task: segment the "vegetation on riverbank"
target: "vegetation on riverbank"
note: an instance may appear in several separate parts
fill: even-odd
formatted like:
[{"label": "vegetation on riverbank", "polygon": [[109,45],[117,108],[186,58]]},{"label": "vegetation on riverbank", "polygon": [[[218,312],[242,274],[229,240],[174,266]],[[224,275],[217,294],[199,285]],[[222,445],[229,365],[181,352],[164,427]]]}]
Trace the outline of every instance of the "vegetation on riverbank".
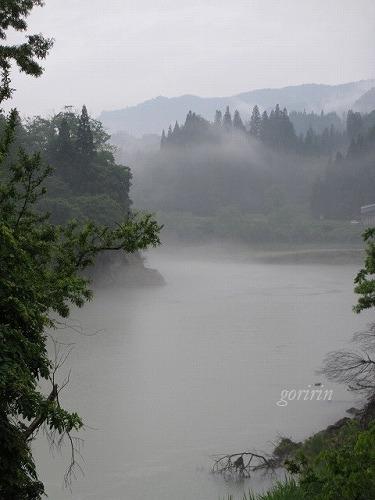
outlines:
[{"label": "vegetation on riverbank", "polygon": [[[283,455],[283,465],[289,473],[287,478],[283,481],[279,481],[267,492],[262,494],[244,493],[242,500],[360,500],[370,500],[375,498],[375,423],[373,422],[365,428],[356,420],[346,419],[338,425],[330,426],[326,429],[315,434],[302,443],[294,443],[289,439],[282,439],[274,451],[275,455]],[[233,500],[231,496],[227,500]]]},{"label": "vegetation on riverbank", "polygon": [[335,220],[321,220],[315,219],[305,211],[299,211],[291,208],[276,210],[268,214],[258,214],[244,213],[233,207],[221,210],[217,214],[210,216],[198,216],[188,212],[157,212],[157,218],[165,225],[165,238],[182,243],[203,243],[217,240],[243,244],[256,248],[294,248],[306,245],[344,245],[348,247],[361,247],[361,233],[364,227],[358,222],[354,222]]}]

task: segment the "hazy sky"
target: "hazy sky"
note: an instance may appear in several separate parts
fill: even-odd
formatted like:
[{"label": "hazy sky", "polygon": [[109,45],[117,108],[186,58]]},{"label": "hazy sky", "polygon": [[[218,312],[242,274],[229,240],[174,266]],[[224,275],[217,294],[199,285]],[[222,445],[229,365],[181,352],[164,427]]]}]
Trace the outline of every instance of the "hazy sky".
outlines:
[{"label": "hazy sky", "polygon": [[105,0],[46,0],[45,8],[37,8],[29,20],[30,29],[55,38],[56,43],[45,65],[45,74],[37,80],[24,76],[14,77],[14,86],[18,89],[13,101],[23,114],[48,113],[65,105],[79,105],[86,103],[91,113],[98,114],[101,110],[125,107],[159,95],[172,96],[190,93],[205,96],[230,95],[257,88],[282,86],[311,82],[332,84],[375,77],[374,49],[375,45],[375,0]]}]

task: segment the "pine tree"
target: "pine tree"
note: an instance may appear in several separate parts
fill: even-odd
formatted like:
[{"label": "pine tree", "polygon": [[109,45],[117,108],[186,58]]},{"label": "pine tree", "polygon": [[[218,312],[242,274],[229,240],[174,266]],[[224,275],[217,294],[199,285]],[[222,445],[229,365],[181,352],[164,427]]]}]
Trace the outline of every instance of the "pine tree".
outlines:
[{"label": "pine tree", "polygon": [[309,127],[309,128],[306,134],[304,142],[304,147],[305,153],[309,154],[313,154],[316,152],[317,148],[317,137],[312,127]]},{"label": "pine tree", "polygon": [[260,139],[266,144],[268,143],[269,139],[269,118],[267,112],[268,111],[264,111],[262,115],[261,121],[260,134]]},{"label": "pine tree", "polygon": [[362,121],[362,117],[360,113],[358,112],[354,112],[351,110],[349,110],[347,116],[346,127],[349,140],[355,139],[361,133],[363,124]]},{"label": "pine tree", "polygon": [[246,130],[242,120],[240,114],[238,110],[235,110],[233,121],[233,128],[241,132],[245,132]]},{"label": "pine tree", "polygon": [[220,110],[216,110],[214,122],[214,125],[218,128],[220,128],[222,125],[222,112]]},{"label": "pine tree", "polygon": [[75,175],[72,167],[75,161],[75,154],[69,124],[65,117],[63,118],[58,126],[58,134],[55,141],[54,148],[49,154],[49,158],[52,164],[56,167],[57,173],[66,178],[71,178]]},{"label": "pine tree", "polygon": [[166,137],[165,130],[163,129],[161,137],[160,147],[163,148],[166,144]]},{"label": "pine tree", "polygon": [[232,130],[232,125],[233,127],[232,121],[231,112],[230,114],[229,106],[227,106],[223,118],[223,126],[225,130],[225,131],[230,132],[228,131]]},{"label": "pine tree", "polygon": [[289,117],[288,112],[285,107],[281,113],[280,126],[280,133],[281,139],[280,144],[283,149],[288,151],[296,149],[297,145],[297,138],[295,133],[294,126]]},{"label": "pine tree", "polygon": [[63,158],[68,158],[72,155],[73,149],[72,143],[68,121],[64,118],[63,118],[58,128],[58,132],[57,145],[56,149],[59,156]]},{"label": "pine tree", "polygon": [[175,125],[173,131],[173,135],[175,136],[179,133],[180,129],[178,122],[176,120]]},{"label": "pine tree", "polygon": [[261,126],[262,120],[259,109],[257,105],[256,104],[253,108],[250,123],[250,135],[251,135],[256,138],[259,139],[261,135]]},{"label": "pine tree", "polygon": [[77,133],[76,146],[77,152],[80,157],[81,161],[89,163],[91,162],[95,154],[94,147],[92,130],[90,124],[90,119],[85,105],[83,105],[81,114],[78,125]]}]

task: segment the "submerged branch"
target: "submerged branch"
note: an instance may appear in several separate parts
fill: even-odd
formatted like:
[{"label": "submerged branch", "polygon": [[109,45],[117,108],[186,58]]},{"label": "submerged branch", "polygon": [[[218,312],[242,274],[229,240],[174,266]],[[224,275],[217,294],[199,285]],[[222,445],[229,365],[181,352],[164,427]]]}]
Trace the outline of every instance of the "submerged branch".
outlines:
[{"label": "submerged branch", "polygon": [[280,464],[276,457],[267,457],[263,455],[248,451],[230,454],[211,456],[214,461],[211,471],[213,473],[222,475],[227,478],[233,478],[231,479],[250,477],[252,472],[263,469],[276,469]]}]

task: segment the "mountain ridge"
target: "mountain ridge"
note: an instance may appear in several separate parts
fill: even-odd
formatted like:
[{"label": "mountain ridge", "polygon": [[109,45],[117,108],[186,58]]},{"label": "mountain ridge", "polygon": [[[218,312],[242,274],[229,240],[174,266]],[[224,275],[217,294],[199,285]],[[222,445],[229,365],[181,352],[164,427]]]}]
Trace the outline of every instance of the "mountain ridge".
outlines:
[{"label": "mountain ridge", "polygon": [[242,113],[244,119],[248,119],[252,106],[258,104],[261,109],[269,109],[277,104],[290,110],[319,112],[323,110],[327,112],[332,111],[342,112],[347,110],[359,99],[375,85],[375,79],[369,79],[335,85],[308,83],[277,88],[270,87],[243,92],[231,96],[215,97],[204,97],[188,94],[172,97],[158,96],[132,106],[110,111],[102,111],[99,118],[110,132],[126,131],[136,136],[152,133],[160,134],[162,129],[177,121],[184,121],[189,110],[194,111],[208,119],[212,120],[216,109],[224,110],[228,104],[232,110],[237,109]]}]

